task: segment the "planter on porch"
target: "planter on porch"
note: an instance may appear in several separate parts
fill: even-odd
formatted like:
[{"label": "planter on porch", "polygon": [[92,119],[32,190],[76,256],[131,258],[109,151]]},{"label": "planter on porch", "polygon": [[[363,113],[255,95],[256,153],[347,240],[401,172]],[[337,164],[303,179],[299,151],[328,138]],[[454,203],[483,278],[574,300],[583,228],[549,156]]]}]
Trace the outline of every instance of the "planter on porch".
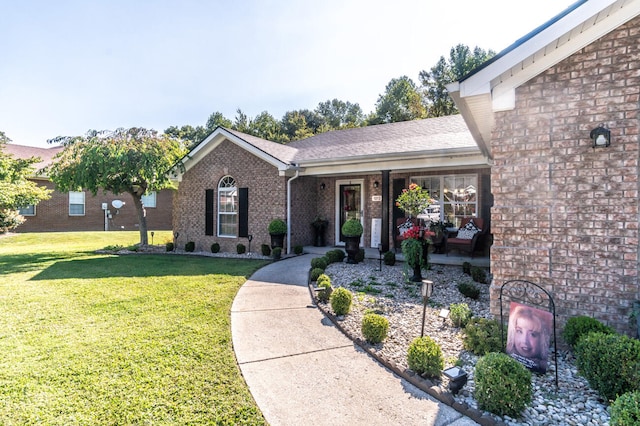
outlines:
[{"label": "planter on porch", "polygon": [[314,246],[319,247],[323,247],[326,245],[325,240],[325,232],[328,226],[328,220],[316,219],[311,225],[314,231]]},{"label": "planter on porch", "polygon": [[347,263],[354,264],[358,263],[357,256],[360,250],[360,239],[363,232],[363,228],[362,225],[358,219],[353,218],[348,220],[342,225],[341,230],[345,244],[345,250],[348,254]]},{"label": "planter on porch", "polygon": [[352,237],[344,237],[345,241],[345,250],[347,253],[347,263],[354,264],[358,263],[357,260],[357,256],[360,250],[360,236],[356,236]]}]

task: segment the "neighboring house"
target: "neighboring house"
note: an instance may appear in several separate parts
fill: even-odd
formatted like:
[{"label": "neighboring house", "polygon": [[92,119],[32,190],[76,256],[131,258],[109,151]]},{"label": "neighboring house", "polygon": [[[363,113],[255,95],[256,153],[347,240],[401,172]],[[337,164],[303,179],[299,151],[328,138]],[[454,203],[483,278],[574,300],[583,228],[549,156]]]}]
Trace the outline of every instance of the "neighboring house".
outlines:
[{"label": "neighboring house", "polygon": [[[95,197],[88,191],[60,192],[55,190],[55,186],[43,173],[37,173],[31,179],[41,185],[53,190],[50,199],[42,201],[34,206],[26,206],[19,211],[27,220],[14,231],[19,232],[88,231],[115,230],[138,230],[138,221],[132,198],[129,194],[98,193]],[[173,198],[173,189],[153,192],[142,198],[144,199],[148,230],[171,230]],[[5,144],[4,152],[12,155],[16,158],[25,158],[37,157],[42,160],[34,166],[37,171],[52,163],[56,154],[61,151],[63,147],[42,148],[11,144]],[[118,200],[126,203],[120,209],[115,208],[113,202]]]},{"label": "neighboring house", "polygon": [[235,251],[238,242],[247,245],[249,234],[253,245],[250,250],[258,251],[260,245],[270,243],[267,226],[273,218],[286,219],[290,233],[284,246],[290,251],[294,245],[313,245],[312,222],[319,216],[329,221],[326,239],[328,245],[341,245],[340,226],[349,217],[359,218],[365,226],[361,246],[378,247],[379,242],[386,251],[392,246],[396,218],[405,215],[395,207],[395,199],[402,189],[415,182],[428,189],[438,204],[441,219],[457,222],[463,217],[474,216],[489,218],[491,202],[490,187],[490,171],[486,156],[482,155],[461,116],[444,117],[372,126],[324,133],[302,140],[283,145],[219,127],[183,159],[184,169],[174,171],[179,186],[174,205],[174,232],[179,233],[178,246],[194,240],[198,250],[208,250],[212,242],[218,242],[224,251]]},{"label": "neighboring house", "polygon": [[[490,226],[495,240],[491,250],[492,294],[492,312],[499,314],[498,290],[509,279],[526,279],[542,286],[554,295],[560,326],[570,317],[580,315],[592,316],[623,332],[632,333],[629,318],[633,301],[640,300],[639,271],[639,231],[640,125],[638,112],[640,97],[640,0],[591,0],[577,2],[564,12],[524,37],[466,77],[448,88],[481,150],[493,163],[491,175],[493,201]],[[610,145],[594,145],[590,134],[601,125],[610,129]]]}]

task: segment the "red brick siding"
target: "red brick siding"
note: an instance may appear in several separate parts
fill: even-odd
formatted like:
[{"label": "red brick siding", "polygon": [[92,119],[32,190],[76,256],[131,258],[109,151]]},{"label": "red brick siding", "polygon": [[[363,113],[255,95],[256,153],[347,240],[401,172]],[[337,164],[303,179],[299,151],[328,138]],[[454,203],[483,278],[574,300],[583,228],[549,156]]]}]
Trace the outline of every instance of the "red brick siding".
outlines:
[{"label": "red brick siding", "polygon": [[[102,203],[108,203],[109,208],[114,215],[110,223],[110,230],[138,230],[138,220],[132,197],[128,194],[117,195],[99,192],[95,197],[89,192],[85,191],[85,216],[69,216],[69,200],[67,192],[53,191],[50,199],[40,202],[36,207],[36,216],[26,216],[26,222],[17,228],[15,232],[57,232],[80,231],[104,231],[104,212],[102,208]],[[146,208],[146,214],[148,230],[171,230],[172,219],[173,190],[157,191],[156,200],[157,208]],[[124,201],[125,205],[116,216],[116,210],[111,206],[111,202],[117,199]],[[55,185],[48,181],[37,181],[39,185],[53,190]]]},{"label": "red brick siding", "polygon": [[[580,51],[517,89],[515,110],[497,113],[492,145],[495,163],[492,172],[494,206],[492,212],[494,243],[491,254],[492,288],[492,311],[499,314],[498,287],[509,279],[527,279],[543,286],[554,295],[560,325],[574,315],[590,315],[623,332],[630,332],[628,317],[632,300],[640,298],[638,282],[638,176],[639,140],[638,105],[640,90],[640,18],[634,20]],[[612,145],[607,148],[591,149],[590,130],[604,122],[612,131]]]}]

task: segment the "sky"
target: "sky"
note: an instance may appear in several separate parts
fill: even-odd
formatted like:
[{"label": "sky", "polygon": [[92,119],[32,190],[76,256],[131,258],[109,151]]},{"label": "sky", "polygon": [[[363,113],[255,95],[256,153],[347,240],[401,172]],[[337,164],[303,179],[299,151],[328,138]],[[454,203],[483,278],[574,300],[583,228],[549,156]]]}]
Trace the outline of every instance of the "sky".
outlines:
[{"label": "sky", "polygon": [[251,118],[266,110],[278,120],[288,111],[316,108],[319,103],[333,98],[358,104],[367,115],[391,79],[406,75],[419,85],[419,71],[431,69],[443,55],[447,59],[450,49],[459,44],[498,52],[573,4],[575,0],[538,0],[532,3],[510,0],[322,0],[318,1],[288,0],[0,0],[0,129],[16,144],[46,147],[48,138],[81,135],[90,130],[111,130],[122,127],[145,127],[163,131],[170,126],[205,125],[210,113],[219,112],[233,121],[239,108]]}]

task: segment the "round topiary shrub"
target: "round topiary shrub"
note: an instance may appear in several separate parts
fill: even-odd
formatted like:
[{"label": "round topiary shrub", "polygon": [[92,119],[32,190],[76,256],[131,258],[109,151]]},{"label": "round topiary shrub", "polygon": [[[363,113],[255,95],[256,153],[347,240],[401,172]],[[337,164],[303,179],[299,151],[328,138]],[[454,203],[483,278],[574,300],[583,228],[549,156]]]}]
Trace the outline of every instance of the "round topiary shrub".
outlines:
[{"label": "round topiary shrub", "polygon": [[261,252],[263,256],[270,256],[271,254],[271,249],[270,245],[266,244],[262,244],[261,247]]},{"label": "round topiary shrub", "polygon": [[471,318],[472,314],[471,310],[466,303],[459,303],[455,304],[450,304],[450,313],[449,317],[455,327],[465,327]]},{"label": "round topiary shrub", "polygon": [[314,269],[318,268],[324,270],[327,268],[328,264],[326,258],[322,257],[311,258],[311,268]]},{"label": "round topiary shrub", "polygon": [[482,283],[486,283],[487,281],[487,276],[486,272],[483,268],[474,266],[475,267],[471,267],[470,274],[472,278],[475,282]]},{"label": "round topiary shrub", "polygon": [[409,368],[418,374],[425,377],[439,377],[440,373],[444,366],[444,358],[440,346],[428,335],[423,337],[415,338],[411,343],[408,349],[407,356],[407,360]]},{"label": "round topiary shrub", "polygon": [[479,298],[480,293],[480,289],[475,285],[471,283],[467,282],[462,282],[457,285],[457,287],[461,294],[462,294],[466,297],[476,300]]},{"label": "round topiary shrub", "polygon": [[195,250],[195,242],[191,241],[190,241],[185,244],[185,251],[188,252],[194,252]]},{"label": "round topiary shrub", "polygon": [[474,396],[480,408],[499,415],[506,415],[516,419],[521,413],[532,400],[531,372],[516,360],[505,354],[494,352],[486,355],[479,359],[475,367],[475,387]]},{"label": "round topiary shrub", "polygon": [[220,244],[216,242],[212,244],[210,248],[212,253],[218,253],[220,250]]},{"label": "round topiary shrub", "polygon": [[236,248],[237,254],[244,254],[246,251],[246,247],[244,244],[240,243],[236,245]]},{"label": "round topiary shrub", "polygon": [[330,250],[325,253],[325,258],[327,259],[328,263],[339,263],[343,261],[346,255],[346,254],[343,250],[339,249],[332,249],[334,250]]},{"label": "round topiary shrub", "polygon": [[166,251],[169,252],[174,250],[174,243],[172,242],[167,242],[165,245]]},{"label": "round topiary shrub", "polygon": [[611,406],[611,413],[610,426],[621,426],[640,425],[640,391],[626,393],[618,397]]},{"label": "round topiary shrub", "polygon": [[501,326],[497,320],[482,318],[472,318],[466,326],[464,330],[465,334],[463,338],[463,344],[464,348],[479,356],[485,355],[491,352],[501,352],[503,349],[502,343]]},{"label": "round topiary shrub", "polygon": [[336,315],[344,315],[349,313],[351,307],[352,299],[352,293],[348,290],[342,287],[339,287],[333,291],[330,297],[330,301],[332,309]]},{"label": "round topiary shrub", "polygon": [[579,316],[575,317],[572,317],[568,319],[563,330],[563,338],[568,345],[575,347],[581,337],[590,333],[591,332],[599,332],[607,334],[614,334],[615,330],[612,328],[605,325],[596,319],[588,316]]},{"label": "round topiary shrub", "polygon": [[362,318],[361,330],[366,341],[370,343],[375,344],[382,342],[387,336],[389,325],[387,318],[374,313],[368,313]]},{"label": "round topiary shrub", "polygon": [[358,252],[355,257],[356,262],[359,263],[364,261],[365,257],[365,251],[362,247]]},{"label": "round topiary shrub", "polygon": [[277,235],[286,234],[287,230],[287,225],[285,221],[281,219],[274,219],[269,223],[268,228],[268,233],[270,234]]},{"label": "round topiary shrub", "polygon": [[328,302],[333,291],[333,289],[330,281],[322,281],[319,279],[317,283],[318,285],[319,290],[317,293],[318,300],[324,303]]},{"label": "round topiary shrub", "polygon": [[624,335],[593,332],[579,339],[575,347],[576,363],[579,371],[587,380],[592,388],[608,400],[613,400],[618,396],[630,391],[640,390],[640,341]]},{"label": "round topiary shrub", "polygon": [[471,273],[471,268],[472,266],[470,262],[466,262],[466,261],[462,263],[462,269],[464,274],[470,275]]},{"label": "round topiary shrub", "polygon": [[396,262],[396,256],[394,252],[390,251],[389,251],[385,253],[383,257],[384,264],[390,266],[394,266]]},{"label": "round topiary shrub", "polygon": [[294,246],[294,254],[299,255],[303,254],[304,250],[303,246],[301,245],[298,245]]},{"label": "round topiary shrub", "polygon": [[320,276],[324,273],[324,269],[319,268],[315,268],[311,270],[310,276],[310,280],[313,281],[317,281]]},{"label": "round topiary shrub", "polygon": [[324,274],[319,275],[316,281],[317,281],[318,285],[323,282],[327,282],[331,283],[331,278],[327,275],[323,273]]},{"label": "round topiary shrub", "polygon": [[282,248],[280,247],[274,247],[272,251],[272,257],[276,260],[280,259],[282,255]]}]

